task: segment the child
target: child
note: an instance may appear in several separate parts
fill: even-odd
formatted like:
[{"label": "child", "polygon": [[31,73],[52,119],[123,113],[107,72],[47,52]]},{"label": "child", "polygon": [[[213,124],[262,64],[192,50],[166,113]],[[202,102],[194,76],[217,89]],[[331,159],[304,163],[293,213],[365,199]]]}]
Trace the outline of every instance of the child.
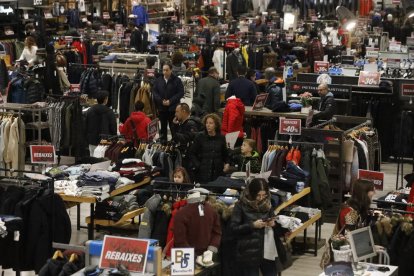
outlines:
[{"label": "child", "polygon": [[244,139],[242,145],[240,149],[240,153],[235,155],[234,158],[235,163],[238,167],[237,170],[245,172],[246,170],[246,165],[249,161],[250,163],[250,169],[251,173],[260,173],[261,167],[261,163],[259,154],[256,150],[256,141],[252,139]]},{"label": "child", "polygon": [[173,177],[172,181],[176,183],[182,184],[183,183],[192,183],[190,179],[189,175],[185,168],[181,167],[177,167],[174,171],[173,173]]}]

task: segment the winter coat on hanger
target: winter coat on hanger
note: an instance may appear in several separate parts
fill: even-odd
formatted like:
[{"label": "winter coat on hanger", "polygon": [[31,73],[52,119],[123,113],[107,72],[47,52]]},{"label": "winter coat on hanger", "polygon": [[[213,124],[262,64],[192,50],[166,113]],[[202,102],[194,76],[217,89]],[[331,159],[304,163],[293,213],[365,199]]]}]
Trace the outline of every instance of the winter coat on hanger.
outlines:
[{"label": "winter coat on hanger", "polygon": [[244,59],[241,55],[240,53],[236,54],[233,52],[227,56],[226,61],[226,72],[228,75],[228,79],[231,80],[235,79],[238,77],[237,70],[239,67],[240,66],[246,66],[246,63]]},{"label": "winter coat on hanger", "polygon": [[225,135],[229,133],[239,131],[238,137],[243,139],[244,135],[243,127],[244,119],[245,106],[239,98],[229,98],[226,105],[223,116],[221,130],[221,134]]}]

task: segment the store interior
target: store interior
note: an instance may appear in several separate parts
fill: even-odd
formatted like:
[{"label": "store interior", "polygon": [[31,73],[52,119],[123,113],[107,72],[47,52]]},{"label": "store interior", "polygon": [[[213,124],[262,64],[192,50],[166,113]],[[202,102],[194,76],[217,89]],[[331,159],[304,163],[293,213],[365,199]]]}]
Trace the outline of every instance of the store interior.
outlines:
[{"label": "store interior", "polygon": [[[230,276],[281,275],[328,275],[334,269],[376,274],[385,269],[384,275],[409,275],[414,269],[413,255],[414,175],[414,0],[307,0],[295,1],[263,0],[0,0],[0,275],[134,275],[143,269],[149,275],[173,275],[175,250],[192,247],[192,275]],[[98,241],[97,251],[108,249],[99,242],[109,236],[146,240],[148,249],[139,271],[115,264],[115,257],[104,266],[104,254],[98,252],[93,263],[89,258],[91,241]],[[359,258],[358,246],[349,238],[352,232],[365,227],[375,245],[369,246],[380,258]],[[358,221],[348,222],[347,208],[357,212]],[[360,183],[370,181],[369,188],[358,198]],[[183,185],[177,185],[174,174],[182,168]],[[251,187],[262,180],[266,182],[253,196]],[[182,214],[198,204],[198,214]],[[345,242],[339,246],[332,240],[341,237]],[[265,199],[258,199],[259,191],[266,191]],[[244,204],[255,208],[254,216]]]}]

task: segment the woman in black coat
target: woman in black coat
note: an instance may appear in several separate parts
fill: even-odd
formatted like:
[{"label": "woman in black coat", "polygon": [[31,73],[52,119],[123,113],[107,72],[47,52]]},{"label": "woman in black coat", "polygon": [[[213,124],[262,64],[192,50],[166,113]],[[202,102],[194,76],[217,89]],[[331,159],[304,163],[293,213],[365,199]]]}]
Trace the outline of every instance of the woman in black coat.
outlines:
[{"label": "woman in black coat", "polygon": [[205,127],[205,131],[201,132],[195,137],[194,142],[190,149],[190,156],[195,174],[197,183],[205,183],[216,180],[219,176],[223,175],[224,171],[229,170],[228,157],[228,151],[225,138],[220,132],[221,127],[220,122],[220,118],[215,114],[208,114],[203,119],[203,124]]},{"label": "woman in black coat", "polygon": [[[275,276],[281,270],[277,259],[279,256],[276,243],[281,241],[274,233],[275,219],[271,202],[270,194],[267,182],[261,178],[256,178],[251,181],[240,197],[240,201],[236,203],[231,217],[230,226],[231,230],[235,237],[236,243],[236,258],[237,266],[240,270],[236,275],[245,276],[259,276],[259,269],[263,276]],[[264,247],[265,239],[268,246]]]}]

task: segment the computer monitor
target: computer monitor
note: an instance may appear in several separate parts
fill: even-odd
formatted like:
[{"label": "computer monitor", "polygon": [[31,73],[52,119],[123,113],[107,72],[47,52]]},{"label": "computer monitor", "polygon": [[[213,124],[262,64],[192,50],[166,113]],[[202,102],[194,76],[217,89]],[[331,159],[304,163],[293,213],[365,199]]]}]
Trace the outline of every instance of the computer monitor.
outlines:
[{"label": "computer monitor", "polygon": [[366,227],[348,232],[348,238],[349,240],[354,262],[359,262],[375,256],[377,254],[375,249],[373,237],[370,227]]}]

